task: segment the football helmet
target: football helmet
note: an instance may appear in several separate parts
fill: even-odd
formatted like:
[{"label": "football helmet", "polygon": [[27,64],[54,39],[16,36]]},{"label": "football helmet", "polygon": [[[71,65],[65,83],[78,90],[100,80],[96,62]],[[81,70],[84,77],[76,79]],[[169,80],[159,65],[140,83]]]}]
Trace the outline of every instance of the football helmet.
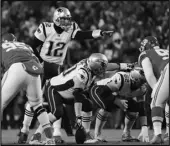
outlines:
[{"label": "football helmet", "polygon": [[13,41],[11,42],[16,41],[17,41],[17,38],[13,35],[15,34],[10,33],[6,33],[2,35],[2,42],[6,42]]},{"label": "football helmet", "polygon": [[63,7],[61,7],[57,8],[54,12],[53,17],[53,21],[55,24],[55,25],[60,27],[66,31],[68,31],[68,30],[71,26],[72,23],[71,18],[71,14],[69,10],[67,8]]},{"label": "football helmet", "polygon": [[157,38],[153,36],[148,36],[146,37],[142,40],[142,41],[140,45],[139,51],[141,52],[146,50],[153,49],[153,47],[159,46],[159,44]]},{"label": "football helmet", "polygon": [[131,85],[132,89],[135,89],[133,90],[137,89],[145,83],[146,81],[144,74],[144,72],[142,68],[140,67],[136,67],[130,71],[130,79],[132,84]]},{"label": "football helmet", "polygon": [[93,74],[98,75],[99,75],[105,72],[108,64],[108,60],[107,58],[104,54],[98,53],[94,53],[92,54],[91,54],[89,58],[87,60],[88,67],[89,67]]}]

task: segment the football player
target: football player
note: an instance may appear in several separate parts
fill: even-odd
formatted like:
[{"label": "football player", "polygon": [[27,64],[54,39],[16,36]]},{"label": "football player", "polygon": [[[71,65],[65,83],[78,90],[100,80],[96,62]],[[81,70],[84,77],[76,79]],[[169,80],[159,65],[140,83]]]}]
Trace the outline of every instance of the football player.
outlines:
[{"label": "football player", "polygon": [[162,134],[162,130],[161,130],[163,119],[163,113],[165,106],[166,102],[168,101],[169,93],[169,51],[165,49],[161,49],[158,42],[157,38],[152,36],[148,36],[142,40],[141,45],[139,49],[141,53],[138,60],[139,61],[139,65],[143,68],[146,79],[148,83],[152,89],[152,93],[151,98],[152,98],[151,107],[151,113],[153,125],[154,132],[154,136],[152,140],[149,142],[152,144],[159,144],[163,143]]},{"label": "football player", "polygon": [[[85,144],[88,140],[92,140],[92,139],[89,134],[90,134],[90,129],[92,113],[92,105],[91,101],[88,97],[86,92],[92,84],[96,76],[100,76],[104,73],[108,63],[106,56],[100,53],[93,53],[90,57],[81,61],[70,68],[64,71],[57,76],[56,76],[52,78],[46,83],[45,88],[45,94],[48,100],[47,100],[49,105],[53,105],[55,106],[50,106],[50,120],[52,123],[61,118],[63,114],[63,103],[65,104],[69,104],[74,105],[75,112],[76,118],[76,123],[77,127],[83,126],[85,129],[87,134],[87,138],[85,142]],[[54,134],[55,134],[62,139],[61,130],[61,122],[59,126],[54,127]],[[42,134],[43,130],[42,132],[41,124],[38,129],[35,133],[34,135],[37,135],[37,133]],[[36,139],[36,136],[34,136],[34,140],[31,140],[30,143],[31,145],[34,141],[38,141],[41,139]]]},{"label": "football player", "polygon": [[16,37],[13,34],[9,33],[5,33],[2,37],[2,43],[1,47],[2,51],[2,65],[5,70],[5,73],[2,79],[1,84],[1,108],[2,114],[4,109],[20,90],[22,89],[26,90],[26,94],[27,98],[32,110],[37,116],[38,119],[41,124],[46,136],[46,144],[55,144],[53,139],[52,130],[48,116],[46,111],[42,104],[42,96],[41,83],[40,74],[44,73],[43,72],[43,69],[37,58],[33,53],[33,52],[32,48],[28,45],[24,43],[17,41]]},{"label": "football player", "polygon": [[[143,141],[149,141],[147,125],[147,121],[146,114],[144,107],[144,100],[140,98],[146,93],[146,89],[144,83],[145,83],[145,79],[143,75],[142,76],[142,72],[141,68],[135,68],[129,72],[125,72],[119,71],[115,73],[106,75],[106,78],[98,81],[96,83],[90,90],[90,96],[92,100],[100,109],[97,114],[95,127],[94,136],[98,141],[106,142],[106,140],[102,138],[101,131],[105,124],[108,118],[109,114],[109,113],[114,105],[118,105],[120,107],[124,110],[126,114],[124,132],[123,130],[122,140],[125,141],[139,141],[130,135],[130,131],[139,113],[141,123],[142,127],[142,130],[139,137],[143,137]],[[125,97],[125,100],[120,100],[119,97]]]},{"label": "football player", "polygon": [[[67,8],[63,7],[58,7],[55,11],[53,15],[53,22],[45,22],[41,23],[37,29],[34,34],[35,38],[33,42],[32,43],[32,49],[33,47],[35,53],[39,58],[42,62],[43,60],[44,73],[42,85],[44,85],[45,81],[53,77],[58,75],[61,71],[61,68],[64,62],[67,52],[68,46],[70,41],[75,39],[76,40],[92,39],[101,37],[105,35],[107,35],[111,36],[113,32],[114,31],[105,31],[99,30],[87,31],[83,31],[81,30],[76,22],[72,21],[71,13],[70,12]],[[30,125],[33,117],[33,113],[31,111],[30,106],[28,103],[25,110],[25,118],[24,116],[23,126],[21,130],[19,141],[24,141],[28,134],[29,128]],[[71,134],[72,136],[72,130],[69,126],[69,118],[68,120],[67,115],[64,111],[64,116],[60,119],[53,123],[56,127],[61,121],[63,117],[64,124],[66,122],[64,125],[65,130],[68,135]],[[59,138],[58,142],[60,143],[62,142]],[[49,107],[52,108],[56,108],[54,107]],[[48,106],[52,106],[54,105],[50,105]]]}]

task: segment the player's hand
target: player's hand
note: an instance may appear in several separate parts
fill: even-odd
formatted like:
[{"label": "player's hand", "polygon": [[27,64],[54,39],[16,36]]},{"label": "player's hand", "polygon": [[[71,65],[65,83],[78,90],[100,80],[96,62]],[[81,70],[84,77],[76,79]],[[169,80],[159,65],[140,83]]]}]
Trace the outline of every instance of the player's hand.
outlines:
[{"label": "player's hand", "polygon": [[120,70],[127,71],[129,71],[133,69],[134,67],[134,63],[120,63]]},{"label": "player's hand", "polygon": [[142,126],[141,132],[140,133],[138,137],[138,139],[142,141],[143,142],[149,142],[148,128],[147,126]]},{"label": "player's hand", "polygon": [[103,36],[107,36],[111,37],[112,36],[114,31],[101,31],[101,35]]},{"label": "player's hand", "polygon": [[77,129],[82,126],[82,117],[81,116],[77,116],[76,119],[75,128]]},{"label": "player's hand", "polygon": [[114,104],[115,104],[120,107],[123,111],[126,111],[128,107],[128,101],[126,100],[121,99],[117,98],[116,98],[114,102]]}]

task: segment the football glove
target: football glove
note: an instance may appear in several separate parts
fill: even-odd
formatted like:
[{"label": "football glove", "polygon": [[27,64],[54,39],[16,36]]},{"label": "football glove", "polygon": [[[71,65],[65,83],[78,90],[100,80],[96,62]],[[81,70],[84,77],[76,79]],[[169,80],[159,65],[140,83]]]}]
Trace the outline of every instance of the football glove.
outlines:
[{"label": "football glove", "polygon": [[112,36],[114,31],[101,31],[101,36],[107,36],[111,37]]},{"label": "football glove", "polygon": [[120,70],[125,71],[129,71],[133,69],[134,67],[134,63],[120,63]]},{"label": "football glove", "polygon": [[81,127],[82,125],[82,117],[81,116],[77,116],[76,119],[75,128],[77,129]]}]

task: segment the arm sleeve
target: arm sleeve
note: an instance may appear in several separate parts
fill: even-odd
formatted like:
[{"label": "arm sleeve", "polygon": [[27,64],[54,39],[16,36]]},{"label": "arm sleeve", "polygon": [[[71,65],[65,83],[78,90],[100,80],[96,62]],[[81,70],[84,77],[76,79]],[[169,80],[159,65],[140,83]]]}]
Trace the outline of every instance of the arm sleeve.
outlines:
[{"label": "arm sleeve", "polygon": [[91,39],[97,38],[103,36],[101,34],[101,30],[95,30],[93,31],[77,31],[76,35],[75,35],[74,39],[78,40]]},{"label": "arm sleeve", "polygon": [[42,46],[43,44],[43,42],[35,37],[33,38],[35,39],[33,39],[31,47],[33,48],[34,53],[36,56],[36,58],[37,56],[41,63],[43,60],[40,56],[39,52],[37,48]]}]

